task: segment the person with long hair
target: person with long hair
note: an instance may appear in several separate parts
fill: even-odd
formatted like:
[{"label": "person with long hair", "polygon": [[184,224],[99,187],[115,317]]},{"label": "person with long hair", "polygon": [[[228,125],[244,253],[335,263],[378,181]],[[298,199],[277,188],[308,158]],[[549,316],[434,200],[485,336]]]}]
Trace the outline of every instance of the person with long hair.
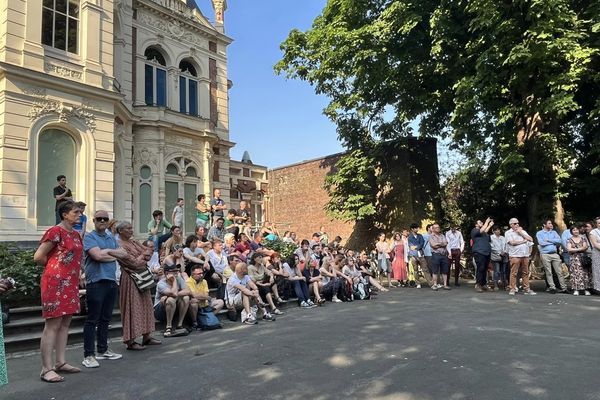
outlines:
[{"label": "person with long hair", "polygon": [[388,285],[391,289],[391,282],[389,273],[391,269],[390,256],[389,254],[391,250],[386,238],[385,232],[378,235],[378,241],[376,244],[377,255],[378,265],[381,272],[387,277]]},{"label": "person with long hair", "polygon": [[579,227],[573,226],[570,230],[571,236],[567,241],[567,249],[569,253],[569,268],[571,275],[571,284],[574,295],[579,295],[582,290],[587,297],[591,294],[589,290],[592,286],[591,275],[591,271],[584,266],[582,262],[582,258],[588,249],[588,242],[585,236],[581,235]]},{"label": "person with long hair", "polygon": [[202,227],[206,228],[210,226],[210,221],[211,213],[210,206],[206,204],[206,197],[203,193],[197,196],[196,211],[196,227]]},{"label": "person with long hair", "polygon": [[391,266],[394,277],[398,282],[398,287],[402,286],[406,286],[408,279],[408,274],[405,259],[405,242],[402,237],[400,233],[395,233],[393,237],[392,250],[394,257]]},{"label": "person with long hair", "polygon": [[[58,206],[57,211],[61,222],[47,230],[40,241],[40,245],[34,255],[34,261],[39,265],[44,267],[40,283],[42,307],[42,313],[45,323],[40,344],[42,363],[40,378],[43,382],[56,383],[64,381],[64,377],[59,373],[78,373],[80,369],[68,364],[65,358],[65,353],[68,337],[68,331],[73,314],[79,313],[80,307],[78,284],[80,279],[83,248],[81,237],[72,227],[79,221],[81,209],[72,201],[63,201]],[[53,364],[53,352],[56,356]]]}]

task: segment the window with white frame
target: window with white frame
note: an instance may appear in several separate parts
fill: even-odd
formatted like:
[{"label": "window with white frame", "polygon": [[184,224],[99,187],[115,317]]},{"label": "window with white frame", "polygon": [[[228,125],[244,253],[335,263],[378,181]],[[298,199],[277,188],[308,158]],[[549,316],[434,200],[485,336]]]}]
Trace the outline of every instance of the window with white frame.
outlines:
[{"label": "window with white frame", "polygon": [[80,4],[79,0],[43,0],[42,15],[42,43],[49,46],[72,53],[78,53],[79,16]]},{"label": "window with white frame", "polygon": [[167,104],[167,82],[166,61],[161,52],[154,48],[150,47],[144,53],[146,60],[144,75],[145,83],[145,101],[146,105],[155,106],[160,106],[165,107]]},{"label": "window with white frame", "polygon": [[179,83],[180,105],[180,112],[195,116],[198,116],[198,83],[197,78],[198,76],[196,68],[187,60],[182,60],[179,65],[180,73]]}]

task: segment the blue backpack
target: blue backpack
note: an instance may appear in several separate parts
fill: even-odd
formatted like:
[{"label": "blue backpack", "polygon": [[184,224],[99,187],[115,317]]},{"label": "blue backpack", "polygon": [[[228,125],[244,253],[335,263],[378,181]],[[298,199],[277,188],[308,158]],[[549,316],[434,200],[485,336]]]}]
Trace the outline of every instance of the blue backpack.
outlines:
[{"label": "blue backpack", "polygon": [[212,307],[206,307],[202,308],[199,308],[197,317],[197,321],[198,327],[202,330],[208,330],[221,329],[222,327],[218,319],[214,313]]}]

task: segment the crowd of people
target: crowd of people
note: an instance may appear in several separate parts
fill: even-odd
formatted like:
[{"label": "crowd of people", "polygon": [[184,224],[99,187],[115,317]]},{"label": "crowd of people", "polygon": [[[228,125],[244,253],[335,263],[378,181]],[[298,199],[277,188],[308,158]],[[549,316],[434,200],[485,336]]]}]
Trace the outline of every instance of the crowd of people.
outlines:
[{"label": "crowd of people", "polygon": [[[84,351],[82,365],[87,368],[99,367],[99,361],[119,359],[123,356],[108,348],[108,328],[118,294],[120,304],[124,344],[128,350],[139,351],[162,342],[153,336],[156,320],[164,324],[163,337],[185,336],[196,330],[221,327],[214,314],[226,308],[228,318],[251,326],[260,321],[273,322],[285,312],[280,309],[282,304],[295,300],[302,309],[313,309],[324,304],[365,300],[394,288],[427,286],[434,290],[451,290],[451,265],[454,266],[454,286],[460,286],[461,261],[466,243],[458,227],[453,226],[443,234],[439,223],[427,225],[425,234],[419,233],[420,225],[416,223],[392,235],[380,234],[371,253],[344,248],[340,237],[330,240],[323,226],[308,239],[299,240],[293,232],[279,233],[274,224],[265,222],[259,230],[252,229],[248,204],[242,200],[239,209],[228,208],[216,189],[208,205],[204,195],[198,196],[195,233],[184,237],[181,225],[183,218],[181,198],[171,215],[174,223],[169,223],[161,210],[154,211],[148,225],[148,237],[142,241],[135,240],[131,222],[111,220],[107,211],[97,210],[93,216],[94,230],[79,232],[73,228],[80,222],[84,206],[69,199],[57,198],[57,214],[61,221],[45,233],[34,256],[35,262],[45,266],[41,282],[43,316],[46,321],[41,341],[42,369],[40,377],[45,382],[62,382],[65,374],[81,371],[65,361],[65,349],[71,316],[80,312],[80,294],[84,290],[87,313],[84,329]],[[529,262],[535,239],[519,226],[517,218],[509,220],[510,229],[504,232],[489,218],[475,223],[470,235],[471,258],[476,266],[476,291],[506,289],[511,296],[520,291],[529,295],[535,294],[529,285]],[[569,267],[572,294],[591,294],[592,289],[600,290],[600,217],[592,225],[574,226],[560,236],[553,230],[552,221],[544,221],[542,229],[535,235],[548,284],[548,292],[568,291],[561,263],[561,254]],[[286,258],[264,245],[276,239],[295,245],[297,249]]]}]

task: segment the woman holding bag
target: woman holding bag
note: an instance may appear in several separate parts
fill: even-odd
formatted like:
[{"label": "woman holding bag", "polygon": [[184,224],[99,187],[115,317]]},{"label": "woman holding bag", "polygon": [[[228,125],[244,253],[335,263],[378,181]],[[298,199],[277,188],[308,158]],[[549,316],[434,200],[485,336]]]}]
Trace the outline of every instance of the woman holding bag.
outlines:
[{"label": "woman holding bag", "polygon": [[[133,229],[130,222],[121,222],[116,229],[119,234],[118,244],[127,252],[127,257],[119,260],[122,271],[120,282],[120,293],[119,297],[123,332],[123,341],[126,345],[128,350],[144,350],[146,345],[158,345],[162,343],[150,336],[155,329],[154,310],[150,290],[140,291],[131,275],[132,272],[144,272],[147,268],[147,263],[153,254],[153,246],[145,246],[133,239]],[[142,336],[142,344],[136,343],[135,339]]]}]

